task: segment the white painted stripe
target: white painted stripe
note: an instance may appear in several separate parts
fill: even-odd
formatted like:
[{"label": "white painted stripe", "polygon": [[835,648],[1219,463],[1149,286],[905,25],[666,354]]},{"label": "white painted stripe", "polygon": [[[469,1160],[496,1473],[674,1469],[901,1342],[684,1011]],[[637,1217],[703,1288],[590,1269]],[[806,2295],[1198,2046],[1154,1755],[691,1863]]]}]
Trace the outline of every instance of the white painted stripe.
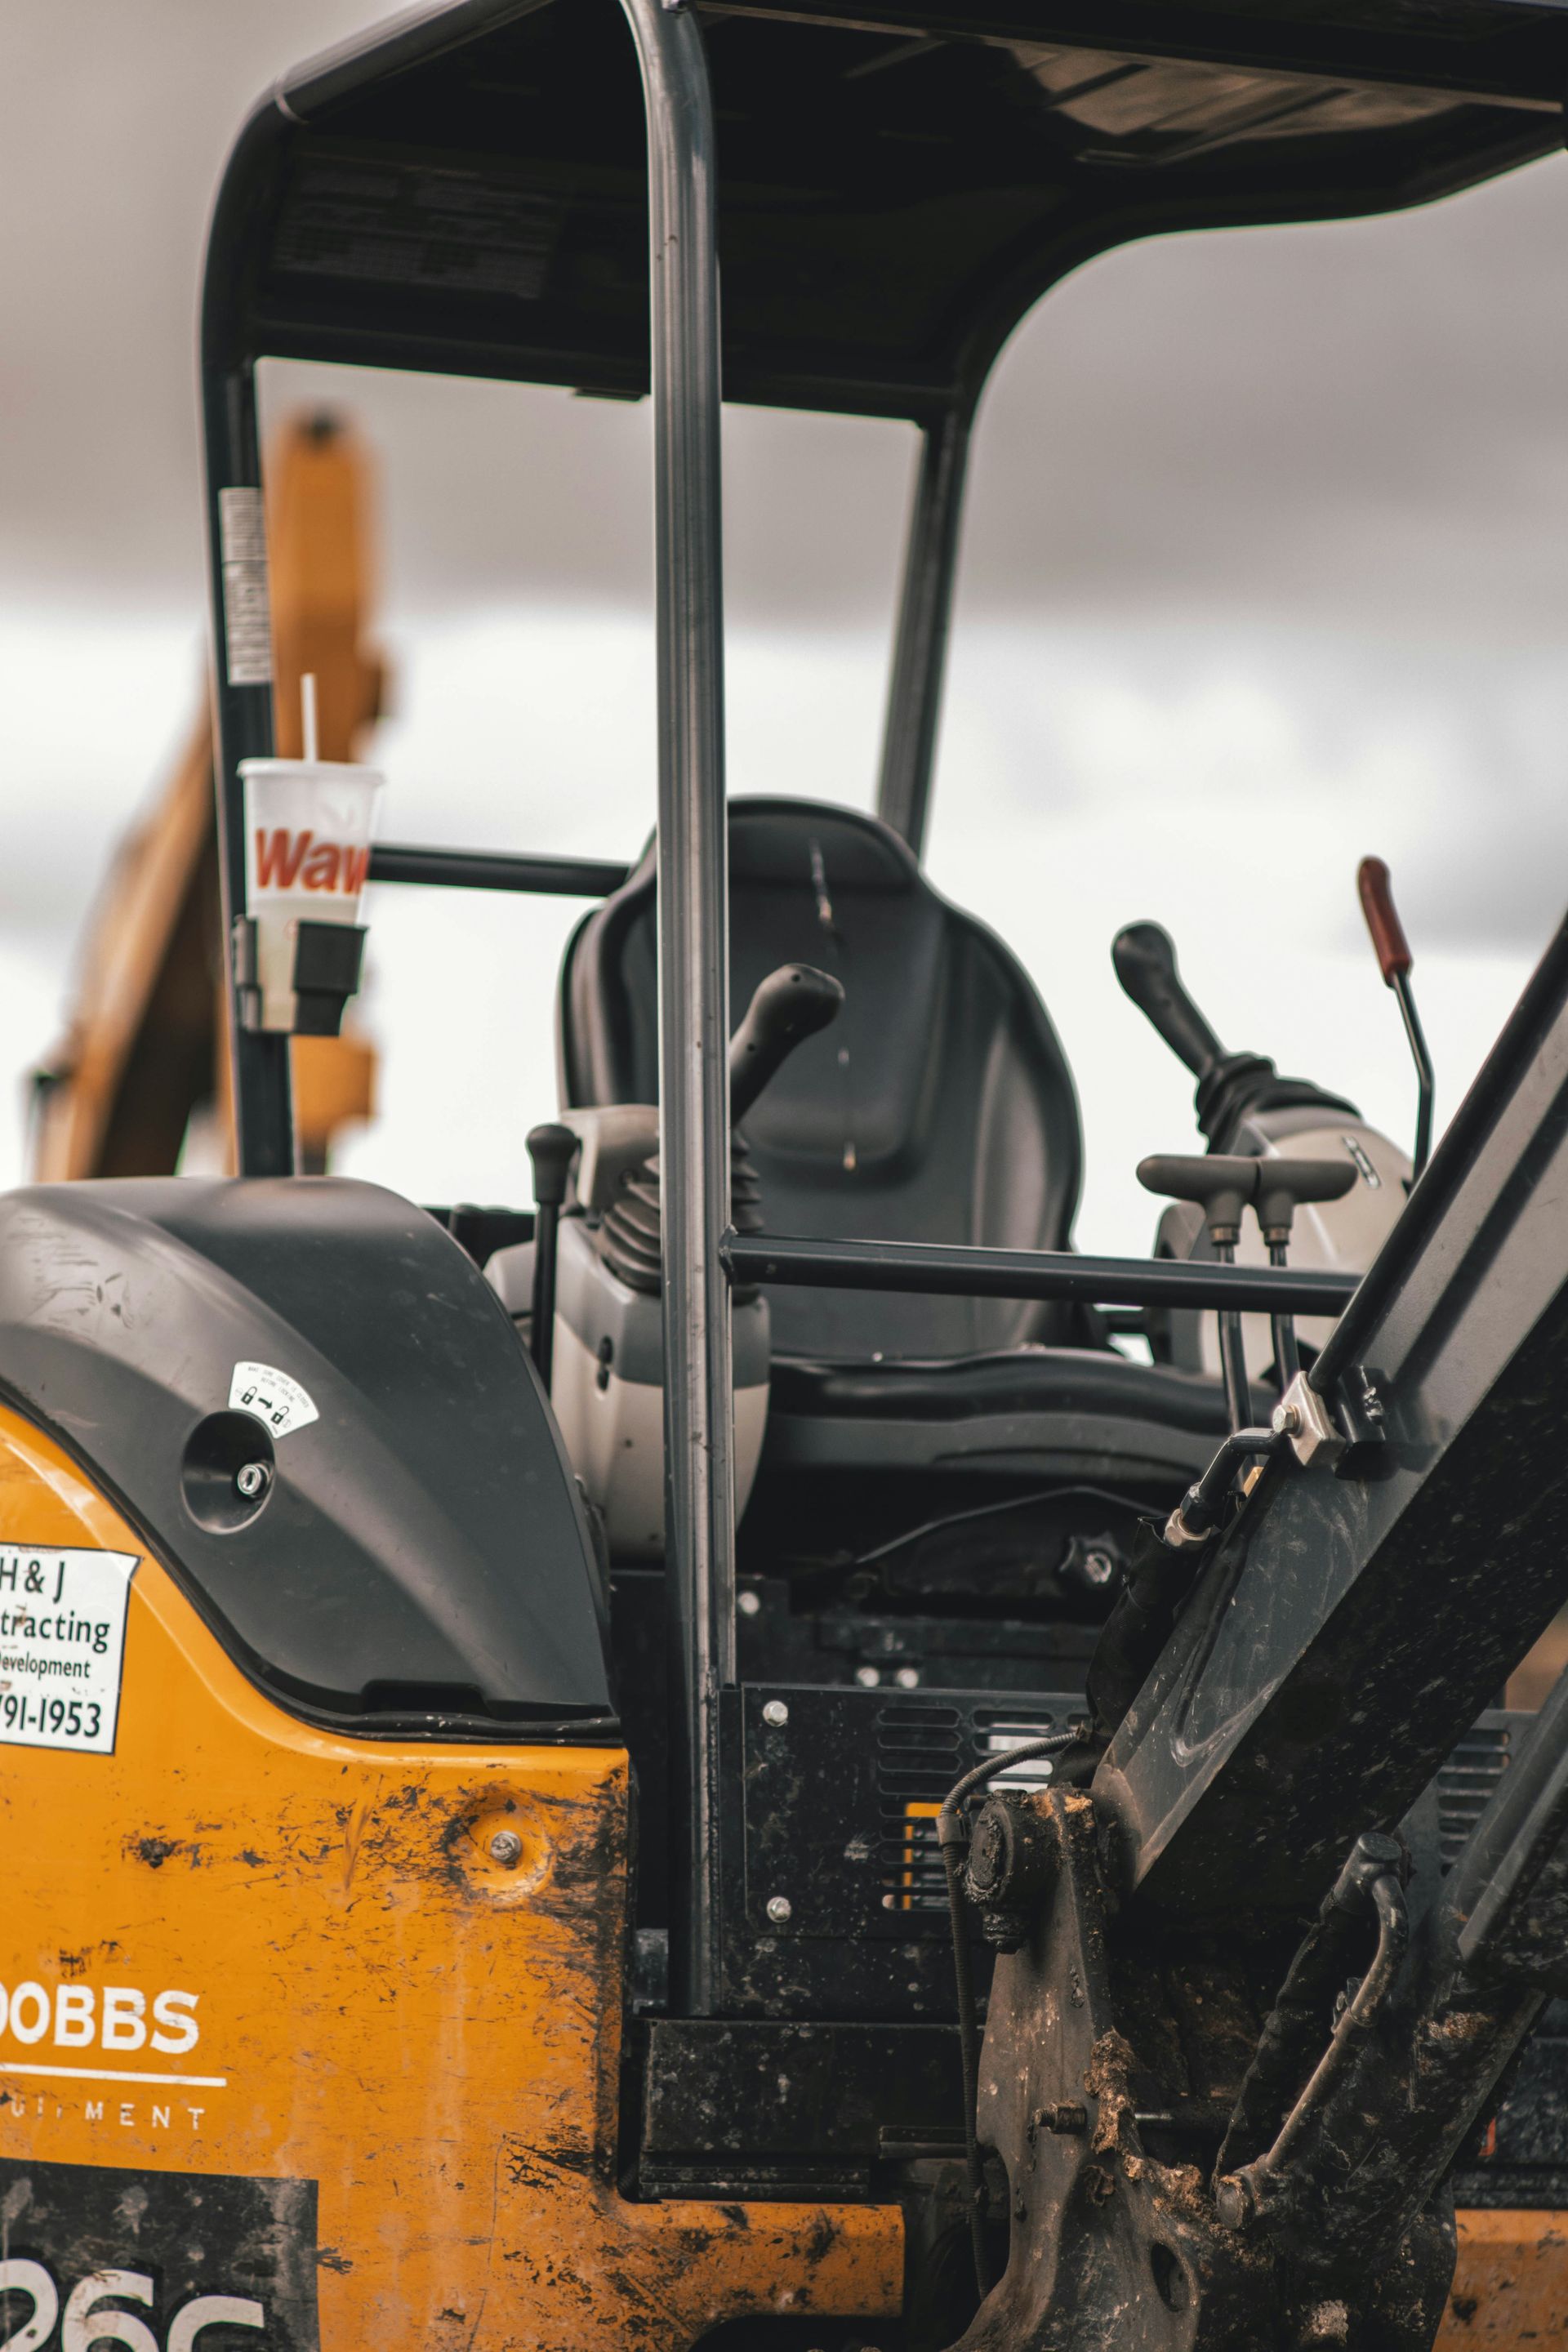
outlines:
[{"label": "white painted stripe", "polygon": [[130,2083],[161,2086],[227,2087],[227,2077],[200,2077],[183,2074],[96,2070],[59,2065],[18,2063],[0,2058],[0,2086],[9,2075],[60,2077],[90,2081]]}]

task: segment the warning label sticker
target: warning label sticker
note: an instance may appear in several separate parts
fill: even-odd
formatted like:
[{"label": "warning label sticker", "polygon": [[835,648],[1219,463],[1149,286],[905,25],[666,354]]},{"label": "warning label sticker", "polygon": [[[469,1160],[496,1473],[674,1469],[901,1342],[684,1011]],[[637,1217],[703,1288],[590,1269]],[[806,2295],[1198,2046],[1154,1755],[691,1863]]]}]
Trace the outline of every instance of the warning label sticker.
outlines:
[{"label": "warning label sticker", "polygon": [[0,1743],[112,1754],[115,1741],[129,1589],[140,1556],[97,1549],[43,1549],[0,1543]]},{"label": "warning label sticker", "polygon": [[246,1412],[262,1422],[277,1439],[320,1419],[318,1409],[305,1387],[277,1368],[256,1362],[239,1362],[234,1367],[229,1399],[229,1410]]},{"label": "warning label sticker", "polygon": [[237,487],[219,489],[218,498],[227,679],[230,685],[269,685],[272,678],[272,653],[263,494],[259,488]]}]

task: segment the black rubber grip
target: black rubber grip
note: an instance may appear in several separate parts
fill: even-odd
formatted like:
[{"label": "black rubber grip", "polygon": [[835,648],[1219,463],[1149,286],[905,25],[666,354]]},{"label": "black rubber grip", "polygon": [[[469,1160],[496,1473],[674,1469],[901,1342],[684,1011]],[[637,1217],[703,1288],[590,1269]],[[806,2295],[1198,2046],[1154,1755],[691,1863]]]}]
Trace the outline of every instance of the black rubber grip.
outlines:
[{"label": "black rubber grip", "polygon": [[797,1045],[829,1024],[837,1016],[845,999],[841,983],[830,975],[803,963],[780,967],[760,983],[730,1048],[731,1123],[738,1123],[748,1112],[775,1073]]},{"label": "black rubber grip", "polygon": [[1260,1162],[1254,1156],[1205,1155],[1153,1155],[1138,1163],[1136,1173],[1142,1185],[1152,1192],[1202,1207],[1210,1231],[1231,1232],[1239,1227],[1244,1207],[1256,1197]]},{"label": "black rubber grip", "polygon": [[1261,1159],[1254,1204],[1259,1225],[1268,1238],[1276,1234],[1289,1234],[1297,1206],[1333,1202],[1345,1196],[1358,1180],[1358,1169],[1351,1160],[1279,1158]]},{"label": "black rubber grip", "polygon": [[580,1139],[574,1130],[555,1123],[546,1123],[530,1130],[525,1139],[532,1171],[534,1201],[540,1207],[559,1206],[564,1202],[569,1171],[579,1148]]},{"label": "black rubber grip", "polygon": [[1140,1008],[1169,1047],[1200,1080],[1224,1057],[1224,1048],[1180,982],[1173,942],[1163,928],[1152,922],[1138,922],[1124,928],[1112,941],[1112,961],[1124,992]]}]

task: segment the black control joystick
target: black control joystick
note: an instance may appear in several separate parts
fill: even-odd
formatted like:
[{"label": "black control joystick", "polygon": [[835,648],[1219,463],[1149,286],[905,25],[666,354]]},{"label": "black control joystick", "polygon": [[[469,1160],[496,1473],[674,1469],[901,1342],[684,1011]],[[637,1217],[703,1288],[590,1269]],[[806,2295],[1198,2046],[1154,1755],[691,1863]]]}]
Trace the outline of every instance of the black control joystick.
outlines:
[{"label": "black control joystick", "polygon": [[1353,1105],[1306,1080],[1281,1076],[1271,1058],[1246,1052],[1227,1053],[1185,989],[1179,975],[1174,947],[1166,930],[1152,921],[1142,921],[1124,928],[1112,941],[1112,961],[1124,992],[1144,1013],[1161,1037],[1197,1079],[1194,1106],[1199,1129],[1214,1153],[1235,1151],[1248,1116],[1263,1111],[1300,1106],[1358,1118]]},{"label": "black control joystick", "polygon": [[530,1349],[542,1383],[548,1393],[552,1381],[559,1216],[565,1199],[570,1168],[579,1147],[578,1135],[562,1124],[547,1123],[531,1129],[525,1139],[531,1166],[536,1209]]},{"label": "black control joystick", "polygon": [[741,1026],[731,1039],[729,1056],[731,1126],[739,1124],[796,1045],[833,1023],[844,1003],[844,988],[835,977],[806,964],[792,964],[777,969],[758,985]]},{"label": "black control joystick", "polygon": [[[738,1128],[783,1064],[800,1044],[832,1023],[844,1003],[844,989],[835,978],[805,963],[778,968],[760,983],[731,1043],[729,1056],[731,1100],[731,1220],[737,1232],[754,1233],[763,1230],[760,1181]],[[661,1285],[662,1222],[658,1160],[656,1155],[626,1174],[597,1233],[598,1250],[610,1271],[634,1289],[656,1296]],[[748,1294],[735,1290],[737,1303]]]},{"label": "black control joystick", "polygon": [[1225,1056],[1219,1040],[1185,990],[1179,974],[1174,946],[1167,931],[1150,920],[1126,926],[1112,941],[1113,966],[1125,994],[1142,1011],[1163,1041],[1201,1082]]}]

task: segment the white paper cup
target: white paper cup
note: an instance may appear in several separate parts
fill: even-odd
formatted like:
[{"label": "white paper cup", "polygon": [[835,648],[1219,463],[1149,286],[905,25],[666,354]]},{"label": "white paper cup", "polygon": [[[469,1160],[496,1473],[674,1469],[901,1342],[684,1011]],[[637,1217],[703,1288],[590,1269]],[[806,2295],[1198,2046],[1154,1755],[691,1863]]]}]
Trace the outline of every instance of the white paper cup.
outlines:
[{"label": "white paper cup", "polygon": [[368,865],[376,792],[384,781],[379,772],[353,763],[255,759],[239,763],[245,795],[247,912],[256,924],[257,966],[262,1028],[289,1030],[294,1026],[293,964],[296,925],[301,921],[357,926]]}]

